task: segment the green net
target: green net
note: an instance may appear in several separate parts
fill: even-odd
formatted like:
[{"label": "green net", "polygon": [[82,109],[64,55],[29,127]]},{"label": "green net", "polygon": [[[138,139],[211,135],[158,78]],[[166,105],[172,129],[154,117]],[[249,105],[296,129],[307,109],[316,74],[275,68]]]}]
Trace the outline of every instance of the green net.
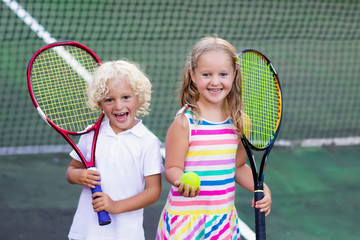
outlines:
[{"label": "green net", "polygon": [[26,146],[59,145],[67,143],[56,132],[50,129],[37,114],[30,100],[26,84],[26,71],[28,63],[36,50],[45,45],[44,39],[54,38],[58,41],[70,40],[79,42],[89,47],[104,61],[125,58],[137,62],[143,66],[153,84],[153,95],[150,115],[143,119],[145,124],[164,142],[168,127],[178,109],[177,88],[185,61],[194,44],[201,38],[215,33],[230,42],[239,50],[250,48],[256,49],[268,56],[277,70],[282,88],[284,105],[281,130],[277,141],[299,142],[309,139],[359,138],[360,134],[360,68],[358,64],[360,49],[360,2],[347,0],[329,1],[308,0],[300,1],[276,0],[243,1],[233,0],[226,1],[208,0],[126,0],[119,1],[111,0],[102,1],[94,0],[25,0],[18,1],[2,0],[0,9],[0,148]]}]

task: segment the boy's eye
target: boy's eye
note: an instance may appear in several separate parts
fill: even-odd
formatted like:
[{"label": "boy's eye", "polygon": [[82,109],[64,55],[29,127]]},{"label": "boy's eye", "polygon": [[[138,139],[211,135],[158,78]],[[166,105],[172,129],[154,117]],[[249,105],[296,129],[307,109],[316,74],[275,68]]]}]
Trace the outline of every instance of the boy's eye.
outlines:
[{"label": "boy's eye", "polygon": [[126,100],[130,98],[130,96],[124,96],[123,98]]},{"label": "boy's eye", "polygon": [[105,102],[112,102],[112,99],[110,98],[105,98]]}]

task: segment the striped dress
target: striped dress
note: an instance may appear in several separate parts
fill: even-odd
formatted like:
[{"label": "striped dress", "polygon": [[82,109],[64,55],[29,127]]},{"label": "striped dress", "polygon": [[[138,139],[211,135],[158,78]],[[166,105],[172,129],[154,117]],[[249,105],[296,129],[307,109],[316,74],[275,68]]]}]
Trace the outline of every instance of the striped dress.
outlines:
[{"label": "striped dress", "polygon": [[172,186],[169,193],[166,205],[160,217],[156,239],[221,239],[240,239],[240,235],[237,212],[234,205],[235,187],[235,182],[234,178],[235,170],[235,158],[237,147],[239,142],[232,123],[230,119],[219,123],[215,123],[204,120],[195,125],[191,114],[188,110],[185,114],[189,123],[189,147],[185,161],[185,172],[192,171],[198,174],[201,180],[201,190],[198,196],[191,198],[187,198],[178,194],[176,187]]}]

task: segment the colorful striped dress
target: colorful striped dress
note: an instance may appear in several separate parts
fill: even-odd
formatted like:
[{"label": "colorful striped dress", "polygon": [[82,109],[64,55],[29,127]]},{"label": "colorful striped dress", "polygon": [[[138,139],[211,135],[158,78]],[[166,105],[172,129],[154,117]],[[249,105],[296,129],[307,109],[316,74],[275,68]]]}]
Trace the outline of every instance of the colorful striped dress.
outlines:
[{"label": "colorful striped dress", "polygon": [[192,239],[240,239],[240,235],[237,212],[234,205],[235,187],[235,182],[234,178],[235,170],[235,158],[237,147],[239,142],[232,123],[230,119],[219,123],[215,123],[204,120],[195,125],[192,115],[188,110],[185,114],[189,123],[189,147],[185,161],[185,172],[192,171],[198,174],[201,180],[201,190],[198,196],[191,198],[184,197],[179,194],[176,187],[172,186],[169,193],[166,205],[160,217],[156,239]]}]

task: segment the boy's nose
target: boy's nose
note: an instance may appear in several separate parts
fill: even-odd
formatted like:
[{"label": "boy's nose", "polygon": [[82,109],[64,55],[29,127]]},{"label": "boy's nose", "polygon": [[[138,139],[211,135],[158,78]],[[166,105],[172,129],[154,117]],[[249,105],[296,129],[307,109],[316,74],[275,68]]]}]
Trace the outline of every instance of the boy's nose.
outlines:
[{"label": "boy's nose", "polygon": [[116,101],[116,106],[115,104],[116,109],[122,109],[124,104],[123,103],[122,101]]}]

